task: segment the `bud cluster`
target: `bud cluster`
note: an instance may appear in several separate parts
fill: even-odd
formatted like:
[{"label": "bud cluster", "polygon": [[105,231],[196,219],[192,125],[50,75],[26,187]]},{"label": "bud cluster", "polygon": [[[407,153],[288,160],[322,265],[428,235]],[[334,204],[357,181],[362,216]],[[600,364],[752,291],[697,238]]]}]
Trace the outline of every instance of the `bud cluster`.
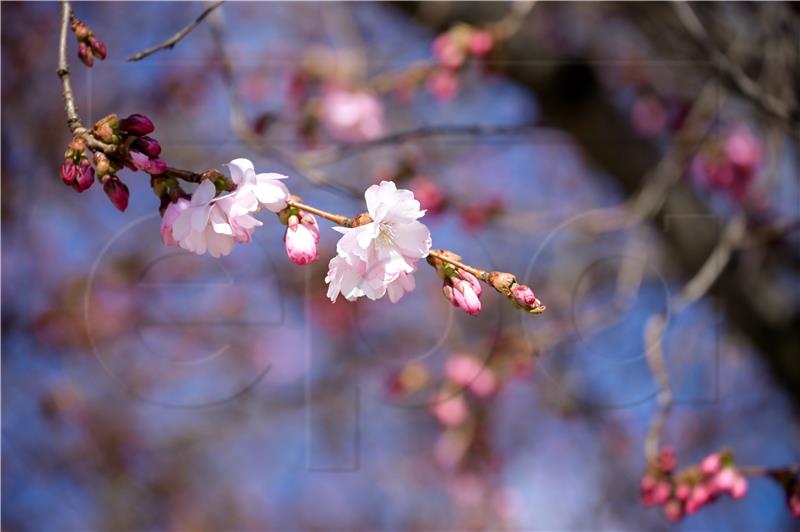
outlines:
[{"label": "bud cluster", "polygon": [[[455,308],[460,308],[468,314],[476,317],[481,312],[481,304],[480,297],[482,290],[480,282],[473,274],[455,266],[436,257],[429,256],[427,260],[432,265],[443,280],[443,285],[442,289],[445,296]],[[449,251],[442,251],[444,255],[453,260],[459,261],[461,257]]]},{"label": "bud cluster", "polygon": [[731,130],[726,136],[716,143],[712,143],[700,154],[694,160],[694,172],[699,179],[707,188],[728,194],[735,202],[742,202],[749,192],[756,177],[762,158],[762,143],[750,130],[742,125]]},{"label": "bud cluster", "polygon": [[88,67],[92,67],[94,63],[94,56],[103,61],[106,58],[107,52],[105,44],[98,38],[94,34],[88,25],[73,16],[71,26],[73,32],[77,40],[79,48],[78,51],[78,58]]},{"label": "bud cluster", "polygon": [[86,150],[85,142],[81,139],[76,138],[70,142],[64,156],[64,160],[60,169],[60,175],[64,183],[80,193],[90,188],[94,181],[95,177],[94,170],[85,152]]},{"label": "bud cluster", "polygon": [[494,44],[494,38],[490,32],[464,24],[459,24],[439,36],[433,41],[433,51],[439,66],[429,77],[427,83],[428,90],[437,98],[443,101],[451,100],[457,93],[461,84],[455,72],[465,65],[467,58],[471,56],[478,58],[484,57],[491,51]]},{"label": "bud cluster", "polygon": [[[99,151],[94,154],[93,166],[86,154],[86,145],[83,139],[77,138],[69,143],[60,172],[63,181],[79,192],[83,192],[93,184],[96,174],[113,205],[121,211],[126,211],[130,194],[128,187],[116,176],[117,172],[125,166],[133,170],[145,171],[153,177],[163,174],[167,168],[166,163],[159,158],[161,147],[157,140],[146,135],[155,130],[152,121],[144,115],[134,114],[120,120],[116,114],[109,114],[96,122],[90,134],[98,140],[115,148],[107,154]],[[78,26],[77,34],[84,35],[87,30],[84,26]],[[161,183],[154,183],[154,189]]]},{"label": "bud cluster", "polygon": [[723,451],[710,454],[697,466],[691,466],[678,473],[675,472],[676,463],[673,450],[666,446],[660,451],[657,459],[650,464],[641,482],[641,502],[647,506],[661,506],[666,517],[672,521],[678,521],[685,516],[696,512],[705,505],[715,501],[722,495],[726,493],[735,499],[744,497],[748,489],[747,480],[735,465],[731,451]]}]

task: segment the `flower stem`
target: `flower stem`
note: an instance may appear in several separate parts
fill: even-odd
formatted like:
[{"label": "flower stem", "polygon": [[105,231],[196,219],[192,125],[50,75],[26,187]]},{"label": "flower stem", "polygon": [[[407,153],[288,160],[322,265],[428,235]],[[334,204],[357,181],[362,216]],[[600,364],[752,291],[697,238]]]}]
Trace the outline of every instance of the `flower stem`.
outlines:
[{"label": "flower stem", "polygon": [[352,227],[352,219],[345,216],[334,214],[290,199],[287,202],[288,205],[321,217],[343,227]]},{"label": "flower stem", "polygon": [[428,254],[444,262],[446,262],[473,275],[482,281],[489,283],[488,272],[472,267],[450,257],[445,253],[439,250],[431,250]]}]

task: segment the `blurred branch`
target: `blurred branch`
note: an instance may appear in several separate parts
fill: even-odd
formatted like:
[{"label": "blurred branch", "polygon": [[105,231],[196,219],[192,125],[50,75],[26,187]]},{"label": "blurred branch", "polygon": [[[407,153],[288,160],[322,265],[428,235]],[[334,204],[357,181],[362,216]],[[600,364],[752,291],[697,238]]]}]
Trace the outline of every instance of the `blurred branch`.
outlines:
[{"label": "blurred branch", "polygon": [[383,146],[401,143],[406,141],[439,137],[474,137],[523,135],[536,131],[536,125],[532,123],[500,125],[484,125],[480,124],[468,125],[443,125],[427,126],[405,131],[390,134],[368,141],[357,144],[339,144],[300,156],[310,164],[321,165],[332,163]]},{"label": "blurred branch", "polygon": [[125,60],[128,62],[139,61],[161,50],[167,49],[171,49],[181,40],[194,30],[209,14],[223,3],[223,0],[219,0],[210,5],[194,20],[171,37],[159,44],[136,53],[130,56]]},{"label": "blurred branch", "polygon": [[673,398],[669,375],[664,363],[663,344],[664,325],[665,321],[663,315],[657,314],[649,319],[645,327],[644,336],[646,358],[651,371],[658,385],[657,404],[658,410],[652,421],[645,439],[645,456],[648,462],[652,462],[656,460],[660,446],[662,435],[672,407]]},{"label": "blurred branch", "polygon": [[675,313],[680,312],[707,293],[727,265],[736,249],[742,245],[746,234],[746,220],[744,214],[740,211],[729,221],[717,246],[697,273],[685,286],[677,298]]},{"label": "blurred branch", "polygon": [[748,76],[741,66],[734,62],[723,52],[719,49],[688,2],[680,1],[671,3],[678,17],[687,31],[692,37],[710,56],[716,66],[733,84],[739,91],[768,113],[786,122],[796,121],[796,117],[792,117],[792,110],[789,104],[769,93],[765,92],[757,82]]},{"label": "blurred branch", "polygon": [[[526,24],[504,44],[503,51],[508,59],[504,73],[535,94],[540,105],[543,121],[568,133],[591,159],[611,177],[616,179],[627,194],[638,194],[642,186],[642,179],[661,163],[662,155],[658,145],[637,135],[631,128],[628,117],[622,114],[596,73],[592,57],[563,59],[544,43],[533,25]],[[730,321],[752,341],[764,357],[777,381],[781,382],[796,404],[800,406],[800,367],[796,355],[798,344],[797,331],[800,326],[800,312],[783,298],[776,284],[776,275],[765,268],[756,275],[745,273],[743,261],[730,261],[727,268],[720,272],[714,285]],[[702,220],[714,220],[717,216],[699,197],[689,184],[677,180],[685,169],[671,164],[673,185],[654,198],[655,213],[652,218],[668,243],[675,259],[690,276],[701,268],[718,244],[718,233]],[[481,25],[502,18],[506,11],[504,4],[489,2],[451,2],[419,3],[399,2],[394,5],[415,15],[419,22],[438,31],[459,22]],[[790,261],[785,254],[777,250],[769,255],[770,268],[785,269]],[[560,9],[552,4],[542,4],[536,8],[546,17],[546,11]]]}]

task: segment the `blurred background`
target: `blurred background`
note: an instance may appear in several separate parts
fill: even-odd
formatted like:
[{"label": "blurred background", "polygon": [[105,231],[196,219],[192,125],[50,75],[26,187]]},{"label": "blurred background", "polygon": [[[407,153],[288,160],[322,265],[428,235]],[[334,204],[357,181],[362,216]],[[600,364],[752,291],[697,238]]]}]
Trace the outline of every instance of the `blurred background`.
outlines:
[{"label": "blurred background", "polygon": [[[321,260],[304,267],[292,265],[283,250],[283,227],[265,210],[253,241],[218,260],[161,245],[159,203],[144,173],[120,172],[132,193],[127,211],[119,213],[96,185],[80,195],[62,184],[58,171],[69,136],[56,68],[60,7],[57,3],[2,3],[2,527],[7,530],[279,529],[550,530],[604,529],[779,530],[796,528],[781,488],[768,478],[752,477],[745,499],[723,498],[675,525],[638,501],[646,435],[656,411],[657,384],[646,359],[645,325],[653,314],[666,315],[663,351],[675,401],[661,440],[674,448],[680,466],[696,463],[713,450],[731,448],[739,465],[778,466],[798,461],[800,385],[800,237],[798,4],[718,3],[676,7],[666,3],[225,3],[175,46],[133,63],[124,58],[171,36],[209,7],[200,3],[79,3],[72,9],[106,44],[109,56],[88,69],[77,60],[75,38],[67,36],[77,110],[87,125],[110,113],[150,116],[168,165],[200,172],[244,156],[260,170],[285,173],[291,190],[310,204],[349,216],[364,210],[363,191],[371,184],[391,178],[422,201],[434,246],[455,250],[471,265],[515,273],[549,309],[542,315],[527,315],[487,288],[478,318],[450,306],[432,269],[420,262],[416,290],[394,305],[387,300],[329,303],[323,278],[338,235],[322,220]],[[334,90],[369,93],[380,128],[344,135],[324,109],[325,95]],[[494,41],[451,67],[435,39],[462,23],[489,29]],[[482,377],[459,387],[455,373],[462,360],[479,361]]]}]

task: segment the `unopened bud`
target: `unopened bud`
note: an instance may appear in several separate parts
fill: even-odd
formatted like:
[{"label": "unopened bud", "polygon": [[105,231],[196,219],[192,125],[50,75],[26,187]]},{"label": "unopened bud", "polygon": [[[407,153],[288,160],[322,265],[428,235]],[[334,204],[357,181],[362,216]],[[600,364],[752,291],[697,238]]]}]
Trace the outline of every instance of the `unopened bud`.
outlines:
[{"label": "unopened bud", "polygon": [[117,176],[113,175],[104,181],[103,186],[104,191],[116,208],[122,212],[124,212],[128,206],[129,196],[129,191],[127,186],[119,180]]},{"label": "unopened bud", "polygon": [[89,160],[84,158],[80,161],[75,179],[71,184],[73,188],[78,192],[82,192],[90,188],[94,181],[94,170]]},{"label": "unopened bud", "polygon": [[161,145],[154,139],[148,136],[144,136],[136,139],[132,144],[132,148],[145,154],[151,158],[155,158],[159,156],[161,152]]},{"label": "unopened bud", "polygon": [[95,168],[98,177],[102,177],[109,173],[110,169],[110,163],[108,158],[101,152],[96,152],[94,156],[94,160]]},{"label": "unopened bud", "polygon": [[88,67],[93,67],[93,53],[91,47],[84,42],[79,43],[78,55],[79,59]]},{"label": "unopened bud", "polygon": [[91,48],[94,53],[100,60],[104,60],[107,55],[107,50],[105,44],[99,39],[93,35],[89,35],[88,42]]},{"label": "unopened bud", "polygon": [[72,185],[76,178],[77,177],[78,169],[74,162],[72,158],[66,158],[63,162],[60,169],[60,175],[63,181],[67,185]]},{"label": "unopened bud", "polygon": [[147,135],[155,130],[154,124],[152,122],[148,117],[140,114],[133,114],[119,121],[119,128],[132,135],[141,136]]},{"label": "unopened bud", "polygon": [[488,280],[491,285],[499,292],[507,296],[511,296],[511,288],[516,283],[516,279],[514,275],[509,273],[493,271],[489,273]]}]

